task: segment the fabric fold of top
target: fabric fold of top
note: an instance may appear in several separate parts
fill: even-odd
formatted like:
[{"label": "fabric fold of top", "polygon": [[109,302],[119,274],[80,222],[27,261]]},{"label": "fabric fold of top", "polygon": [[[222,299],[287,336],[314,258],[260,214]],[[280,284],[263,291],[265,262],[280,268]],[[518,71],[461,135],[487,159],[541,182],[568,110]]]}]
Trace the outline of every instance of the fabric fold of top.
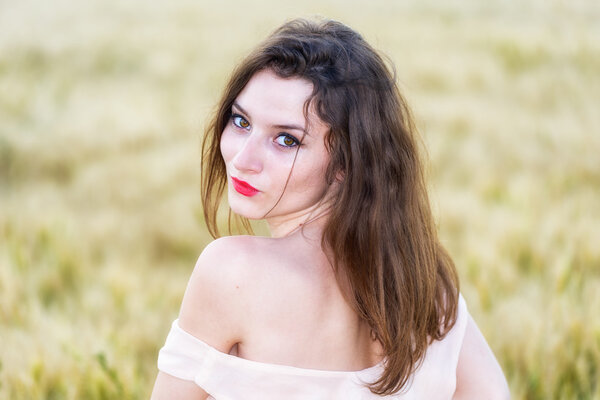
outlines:
[{"label": "fabric fold of top", "polygon": [[194,382],[217,400],[259,399],[264,400],[287,399],[369,400],[382,399],[451,399],[456,386],[456,367],[468,319],[468,313],[465,301],[460,295],[457,320],[454,326],[442,341],[435,341],[429,346],[423,363],[413,375],[409,385],[402,391],[394,395],[383,397],[373,394],[365,384],[376,380],[383,370],[383,362],[361,371],[334,371],[300,368],[289,366],[252,361],[221,352],[182,329],[176,319],[173,323],[164,346],[159,352],[158,363],[159,370],[180,379]]}]

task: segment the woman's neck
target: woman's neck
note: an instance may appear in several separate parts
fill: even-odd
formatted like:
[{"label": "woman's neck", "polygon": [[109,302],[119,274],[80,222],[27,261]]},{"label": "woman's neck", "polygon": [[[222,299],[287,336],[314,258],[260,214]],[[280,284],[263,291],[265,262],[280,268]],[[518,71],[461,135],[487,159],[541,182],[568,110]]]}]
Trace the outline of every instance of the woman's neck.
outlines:
[{"label": "woman's neck", "polygon": [[326,221],[326,217],[329,213],[325,210],[314,210],[314,211],[304,215],[298,216],[288,216],[285,218],[268,218],[267,223],[272,237],[275,238],[287,237],[299,231],[304,231],[308,229],[312,234],[317,234],[320,236]]}]

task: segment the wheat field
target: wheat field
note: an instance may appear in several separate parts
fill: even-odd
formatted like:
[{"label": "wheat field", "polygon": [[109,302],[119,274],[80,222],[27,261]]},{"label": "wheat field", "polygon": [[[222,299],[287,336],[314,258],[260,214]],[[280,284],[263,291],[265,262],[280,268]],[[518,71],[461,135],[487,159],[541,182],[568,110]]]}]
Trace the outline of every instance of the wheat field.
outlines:
[{"label": "wheat field", "polygon": [[588,1],[375,1],[241,2],[175,1],[0,1],[0,399],[148,399],[156,372],[156,356],[177,313],[186,283],[197,256],[210,240],[204,226],[199,197],[199,147],[204,125],[231,69],[251,47],[287,18],[319,15],[341,20],[359,31],[394,63],[399,85],[412,107],[428,152],[430,192],[442,240],[455,260],[468,306],[504,369],[514,399],[600,399],[600,2]]}]

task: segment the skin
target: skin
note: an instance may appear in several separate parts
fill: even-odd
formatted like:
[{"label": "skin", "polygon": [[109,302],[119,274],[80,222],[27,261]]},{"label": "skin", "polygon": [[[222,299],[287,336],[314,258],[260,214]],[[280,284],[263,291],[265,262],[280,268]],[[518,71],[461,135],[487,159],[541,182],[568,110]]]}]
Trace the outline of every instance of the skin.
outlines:
[{"label": "skin", "polygon": [[[220,351],[255,361],[314,369],[356,371],[373,366],[382,359],[381,345],[371,338],[369,327],[360,320],[345,300],[331,267],[320,245],[323,225],[327,217],[327,198],[336,189],[325,182],[324,175],[329,159],[324,140],[328,128],[310,111],[307,120],[304,115],[304,103],[313,90],[310,82],[298,78],[282,79],[268,70],[256,74],[236,99],[231,120],[223,132],[221,150],[227,168],[229,204],[233,211],[249,218],[266,219],[273,237],[234,236],[217,239],[207,246],[199,258],[186,289],[179,317],[180,327]],[[456,399],[504,399],[509,397],[502,371],[474,321],[470,319],[459,358]],[[159,372],[151,399],[207,399],[207,393],[193,383]],[[231,180],[232,176],[247,182],[260,191],[250,198],[237,192]]]}]

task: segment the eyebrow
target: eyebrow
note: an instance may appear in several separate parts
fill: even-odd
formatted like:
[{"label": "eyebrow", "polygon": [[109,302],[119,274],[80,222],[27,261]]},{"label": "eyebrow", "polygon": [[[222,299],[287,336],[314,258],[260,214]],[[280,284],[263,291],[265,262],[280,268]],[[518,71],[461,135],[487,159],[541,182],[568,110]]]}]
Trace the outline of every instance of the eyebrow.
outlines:
[{"label": "eyebrow", "polygon": [[[272,128],[287,130],[297,130],[302,132],[309,136],[310,136],[309,132],[303,127],[299,125],[291,124],[276,124],[271,126],[274,127]],[[234,101],[232,105],[232,107],[233,107],[237,108],[240,112],[246,115],[250,115],[247,111],[236,102]]]}]

